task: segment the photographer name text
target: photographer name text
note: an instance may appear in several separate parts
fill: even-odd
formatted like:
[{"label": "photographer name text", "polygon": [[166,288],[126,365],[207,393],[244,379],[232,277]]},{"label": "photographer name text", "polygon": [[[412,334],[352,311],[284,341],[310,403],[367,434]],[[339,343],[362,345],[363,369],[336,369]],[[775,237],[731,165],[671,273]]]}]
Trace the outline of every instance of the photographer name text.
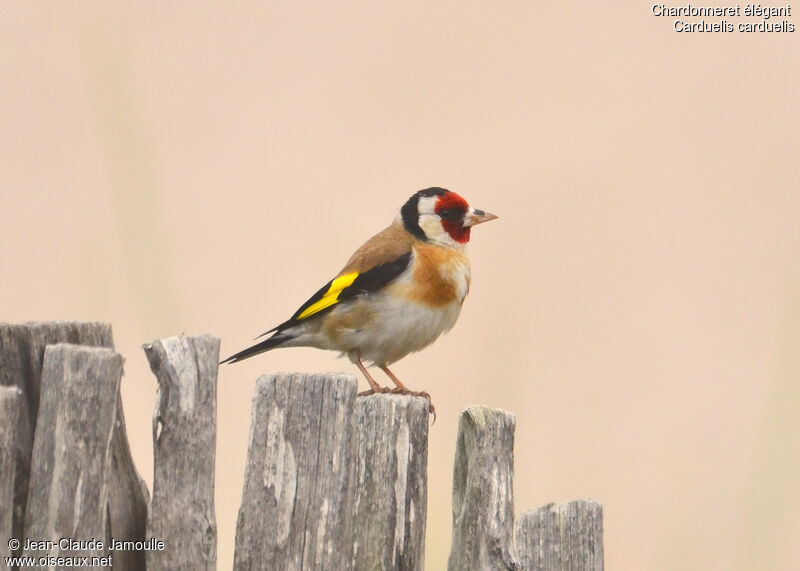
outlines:
[{"label": "photographer name text", "polygon": [[147,551],[164,550],[165,546],[164,542],[155,538],[151,538],[144,541],[124,541],[111,538],[107,544],[102,540],[95,539],[85,540],[78,540],[70,538],[62,538],[57,541],[49,540],[38,540],[26,539],[22,549],[29,551],[51,551],[57,549],[61,550],[82,551],[101,551],[107,548],[110,551]]}]

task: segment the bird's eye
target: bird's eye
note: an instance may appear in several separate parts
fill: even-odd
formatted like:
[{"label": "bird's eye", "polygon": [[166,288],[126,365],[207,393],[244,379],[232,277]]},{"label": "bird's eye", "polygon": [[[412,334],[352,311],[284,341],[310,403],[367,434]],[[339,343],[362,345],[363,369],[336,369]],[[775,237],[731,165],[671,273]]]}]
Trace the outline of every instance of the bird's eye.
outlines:
[{"label": "bird's eye", "polygon": [[445,208],[438,211],[439,217],[444,220],[459,220],[462,216],[462,211],[458,209],[454,208]]}]

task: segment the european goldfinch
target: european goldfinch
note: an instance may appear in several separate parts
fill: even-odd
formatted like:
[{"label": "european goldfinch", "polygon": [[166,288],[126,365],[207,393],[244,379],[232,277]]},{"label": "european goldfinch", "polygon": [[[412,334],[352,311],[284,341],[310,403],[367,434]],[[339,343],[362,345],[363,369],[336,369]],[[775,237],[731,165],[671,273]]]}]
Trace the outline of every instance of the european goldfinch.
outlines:
[{"label": "european goldfinch", "polygon": [[382,369],[395,385],[394,393],[428,396],[427,393],[410,391],[389,369],[389,365],[429,345],[454,326],[470,286],[470,269],[466,248],[472,226],[498,218],[492,214],[473,208],[459,195],[443,188],[434,187],[419,191],[408,199],[391,225],[371,238],[356,251],[338,274],[311,297],[288,320],[258,337],[273,333],[270,337],[226,359],[222,363],[233,363],[278,347],[310,347],[339,351],[350,359],[364,375],[371,388],[360,395],[389,391],[378,384],[365,367],[365,361]]}]

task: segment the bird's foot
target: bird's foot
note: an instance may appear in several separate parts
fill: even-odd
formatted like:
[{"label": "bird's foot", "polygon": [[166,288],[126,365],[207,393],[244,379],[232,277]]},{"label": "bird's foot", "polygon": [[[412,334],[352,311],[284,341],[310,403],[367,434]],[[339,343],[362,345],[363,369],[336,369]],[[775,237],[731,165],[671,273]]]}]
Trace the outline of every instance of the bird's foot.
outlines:
[{"label": "bird's foot", "polygon": [[422,397],[427,399],[429,403],[429,414],[433,414],[433,424],[436,420],[436,413],[435,408],[432,402],[431,396],[425,391],[413,391],[406,388],[396,388],[391,390],[391,394],[395,394],[413,396]]},{"label": "bird's foot", "polygon": [[388,387],[380,387],[376,390],[371,388],[367,390],[357,393],[357,397],[368,396],[375,394],[387,394],[393,391]]},{"label": "bird's foot", "polygon": [[428,393],[424,391],[412,391],[406,388],[400,389],[399,388],[391,389],[387,387],[381,387],[377,390],[370,389],[357,393],[357,397],[370,396],[376,394],[388,394],[386,393],[411,396],[423,397],[427,399],[429,403],[429,414],[433,414],[433,423],[435,423],[437,417],[435,408]]},{"label": "bird's foot", "polygon": [[391,389],[391,394],[397,394],[411,396],[417,396],[426,398],[429,400],[431,400],[430,394],[425,391],[413,391],[404,387],[402,388],[397,388]]}]

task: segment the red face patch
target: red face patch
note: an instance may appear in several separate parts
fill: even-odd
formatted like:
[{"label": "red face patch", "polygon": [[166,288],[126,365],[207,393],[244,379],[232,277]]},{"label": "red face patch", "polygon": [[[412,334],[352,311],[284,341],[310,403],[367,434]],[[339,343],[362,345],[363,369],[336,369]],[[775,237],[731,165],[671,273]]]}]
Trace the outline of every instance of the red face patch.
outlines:
[{"label": "red face patch", "polygon": [[468,203],[459,195],[451,191],[447,191],[438,198],[435,207],[436,214],[440,216],[443,228],[455,242],[464,243],[469,242],[470,234],[470,228],[463,226],[464,218],[469,208]]}]

